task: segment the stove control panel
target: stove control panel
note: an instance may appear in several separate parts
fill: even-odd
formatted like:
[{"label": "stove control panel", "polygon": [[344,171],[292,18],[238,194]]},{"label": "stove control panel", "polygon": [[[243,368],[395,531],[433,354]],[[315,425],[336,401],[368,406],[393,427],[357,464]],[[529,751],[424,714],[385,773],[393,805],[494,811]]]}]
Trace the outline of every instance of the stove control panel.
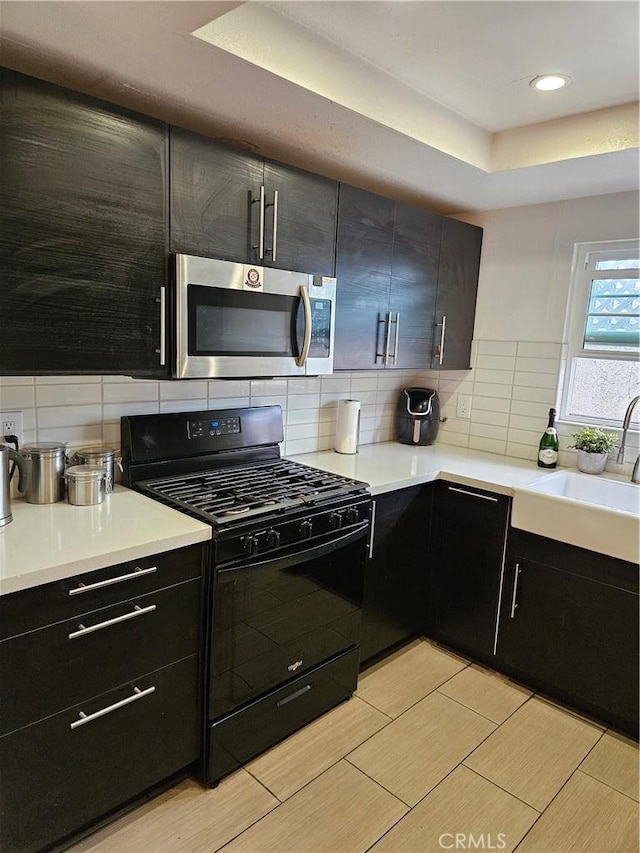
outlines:
[{"label": "stove control panel", "polygon": [[355,500],[345,499],[336,507],[304,512],[291,519],[274,520],[266,527],[254,527],[251,531],[231,533],[216,543],[217,562],[222,563],[232,560],[243,559],[243,560],[291,546],[331,534],[338,536],[350,528],[369,522],[371,501],[368,496]]},{"label": "stove control panel", "polygon": [[200,438],[206,436],[218,436],[240,434],[241,430],[240,421],[240,417],[228,417],[226,418],[214,418],[195,420],[189,420],[187,423],[189,438]]}]

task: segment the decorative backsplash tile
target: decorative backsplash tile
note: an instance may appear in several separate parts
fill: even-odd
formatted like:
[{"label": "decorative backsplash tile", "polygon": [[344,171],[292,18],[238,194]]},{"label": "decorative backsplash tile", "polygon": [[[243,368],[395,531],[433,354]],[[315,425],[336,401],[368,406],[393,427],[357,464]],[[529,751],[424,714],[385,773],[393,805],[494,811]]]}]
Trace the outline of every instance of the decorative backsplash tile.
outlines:
[{"label": "decorative backsplash tile", "polygon": [[[0,377],[0,411],[23,411],[24,443],[50,440],[67,441],[72,449],[89,443],[120,447],[120,416],[125,415],[189,410],[271,405],[282,406],[285,436],[282,451],[286,456],[332,448],[339,399],[360,399],[361,405],[360,444],[393,440],[397,397],[404,386],[417,385],[438,389],[444,421],[441,425],[438,443],[514,456],[535,462],[539,438],[547,422],[548,409],[555,404],[557,376],[561,366],[562,345],[551,343],[479,340],[473,342],[471,370],[453,371],[380,371],[340,373],[325,377],[260,379],[168,381],[137,380],[122,376]],[[569,448],[576,426],[559,423],[560,463],[575,466],[575,451]],[[629,436],[627,462],[619,467],[612,456],[607,467],[611,472],[628,474],[638,451],[635,436]],[[470,418],[457,418],[458,396],[470,397]]]}]

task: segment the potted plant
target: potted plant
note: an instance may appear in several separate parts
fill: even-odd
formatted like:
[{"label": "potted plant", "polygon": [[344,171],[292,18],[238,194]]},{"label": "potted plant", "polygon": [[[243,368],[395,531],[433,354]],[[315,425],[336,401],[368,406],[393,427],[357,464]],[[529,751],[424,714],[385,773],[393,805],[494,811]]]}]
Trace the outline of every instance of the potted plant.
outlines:
[{"label": "potted plant", "polygon": [[617,437],[615,433],[608,432],[600,427],[582,427],[572,435],[576,443],[569,446],[577,448],[577,468],[584,473],[601,474],[605,468],[608,454],[617,445]]}]

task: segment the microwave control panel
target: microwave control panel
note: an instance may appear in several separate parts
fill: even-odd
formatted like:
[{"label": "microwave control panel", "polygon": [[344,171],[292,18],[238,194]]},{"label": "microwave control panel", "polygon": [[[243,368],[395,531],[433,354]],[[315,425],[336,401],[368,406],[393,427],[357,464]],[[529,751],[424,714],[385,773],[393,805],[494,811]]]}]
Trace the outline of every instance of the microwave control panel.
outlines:
[{"label": "microwave control panel", "polygon": [[188,432],[189,438],[199,438],[207,436],[218,436],[240,434],[241,430],[240,417],[228,417],[226,418],[217,418],[188,421]]}]

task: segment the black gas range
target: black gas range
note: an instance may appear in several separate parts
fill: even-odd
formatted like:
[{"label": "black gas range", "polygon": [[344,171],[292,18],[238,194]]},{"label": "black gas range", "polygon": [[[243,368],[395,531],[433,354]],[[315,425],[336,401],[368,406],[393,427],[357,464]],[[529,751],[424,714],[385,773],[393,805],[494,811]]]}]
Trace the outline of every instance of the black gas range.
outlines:
[{"label": "black gas range", "polygon": [[203,652],[207,716],[203,755],[203,778],[209,785],[350,695],[356,688],[365,561],[368,553],[371,503],[366,484],[281,458],[278,444],[284,439],[280,406],[122,417],[122,449],[125,483],[153,498],[212,525],[212,544],[208,588],[207,627]]}]

